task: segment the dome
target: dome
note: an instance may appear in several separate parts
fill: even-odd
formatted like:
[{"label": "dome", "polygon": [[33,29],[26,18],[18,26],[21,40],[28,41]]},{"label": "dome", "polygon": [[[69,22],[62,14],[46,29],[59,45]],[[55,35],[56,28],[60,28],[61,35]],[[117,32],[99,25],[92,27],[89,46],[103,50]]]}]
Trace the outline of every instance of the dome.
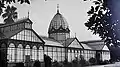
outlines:
[{"label": "dome", "polygon": [[[70,32],[68,24],[65,18],[59,13],[59,9],[57,9],[57,12],[51,21],[49,26],[48,33],[49,38],[52,38],[58,41],[63,41],[70,37]],[[59,8],[59,4],[58,3],[57,8]]]},{"label": "dome", "polygon": [[58,12],[57,13],[53,18],[51,21],[48,31],[49,32],[54,28],[56,30],[60,28],[61,26],[64,30],[65,29],[69,28],[68,24],[65,18]]}]

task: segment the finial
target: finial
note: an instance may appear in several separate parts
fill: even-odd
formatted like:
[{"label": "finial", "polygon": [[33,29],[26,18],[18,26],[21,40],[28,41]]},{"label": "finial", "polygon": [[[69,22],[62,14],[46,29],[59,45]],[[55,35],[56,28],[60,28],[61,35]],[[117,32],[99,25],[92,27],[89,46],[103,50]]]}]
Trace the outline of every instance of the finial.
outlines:
[{"label": "finial", "polygon": [[28,19],[29,17],[29,10],[28,12]]},{"label": "finial", "polygon": [[59,4],[57,4],[57,13],[59,13]]},{"label": "finial", "polygon": [[76,32],[75,34],[75,39],[76,37]]}]

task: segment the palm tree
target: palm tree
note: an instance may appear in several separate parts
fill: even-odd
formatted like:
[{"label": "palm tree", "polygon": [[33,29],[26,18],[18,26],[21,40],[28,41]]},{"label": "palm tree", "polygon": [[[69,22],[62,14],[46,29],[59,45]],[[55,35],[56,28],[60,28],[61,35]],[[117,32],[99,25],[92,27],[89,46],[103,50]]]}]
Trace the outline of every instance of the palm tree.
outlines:
[{"label": "palm tree", "polygon": [[5,10],[5,13],[2,14],[3,19],[4,19],[5,24],[7,24],[14,23],[14,19],[17,19],[18,16],[16,15],[19,13],[16,12],[17,8],[13,6],[10,7],[9,4]]}]

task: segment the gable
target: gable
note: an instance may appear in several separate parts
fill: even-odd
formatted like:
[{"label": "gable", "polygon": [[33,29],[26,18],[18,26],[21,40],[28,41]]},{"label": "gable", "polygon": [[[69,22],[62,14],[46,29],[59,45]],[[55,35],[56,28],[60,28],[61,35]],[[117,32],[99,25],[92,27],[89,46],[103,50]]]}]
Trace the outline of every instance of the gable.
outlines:
[{"label": "gable", "polygon": [[11,39],[22,40],[35,42],[42,42],[40,38],[31,30],[26,30],[26,29],[21,31],[15,35],[11,37]]},{"label": "gable", "polygon": [[102,50],[109,50],[107,46],[105,45]]},{"label": "gable", "polygon": [[75,39],[74,39],[68,47],[80,48],[82,48],[81,44]]}]

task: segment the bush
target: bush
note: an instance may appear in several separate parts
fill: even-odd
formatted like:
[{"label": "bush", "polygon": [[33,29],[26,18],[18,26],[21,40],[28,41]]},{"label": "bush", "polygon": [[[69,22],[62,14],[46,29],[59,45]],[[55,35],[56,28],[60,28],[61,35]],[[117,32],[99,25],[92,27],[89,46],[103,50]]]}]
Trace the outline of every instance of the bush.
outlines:
[{"label": "bush", "polygon": [[97,62],[98,61],[94,58],[92,56],[89,60],[89,61],[91,65],[95,65]]},{"label": "bush", "polygon": [[68,64],[68,59],[66,57],[65,60],[63,62],[64,64]]},{"label": "bush", "polygon": [[34,67],[41,67],[41,65],[39,60],[36,60],[33,66]]},{"label": "bush", "polygon": [[81,67],[84,67],[86,65],[86,61],[82,55],[80,55],[80,59],[79,63],[81,64]]},{"label": "bush", "polygon": [[24,67],[24,63],[20,62],[15,64],[17,65],[14,67]]},{"label": "bush", "polygon": [[103,64],[104,63],[105,64],[109,64],[110,62],[108,60],[104,60]]},{"label": "bush", "polygon": [[57,62],[56,59],[53,63],[53,67],[63,67],[63,64],[59,62]]},{"label": "bush", "polygon": [[98,63],[101,65],[104,65],[104,61],[102,60],[101,59]]}]

